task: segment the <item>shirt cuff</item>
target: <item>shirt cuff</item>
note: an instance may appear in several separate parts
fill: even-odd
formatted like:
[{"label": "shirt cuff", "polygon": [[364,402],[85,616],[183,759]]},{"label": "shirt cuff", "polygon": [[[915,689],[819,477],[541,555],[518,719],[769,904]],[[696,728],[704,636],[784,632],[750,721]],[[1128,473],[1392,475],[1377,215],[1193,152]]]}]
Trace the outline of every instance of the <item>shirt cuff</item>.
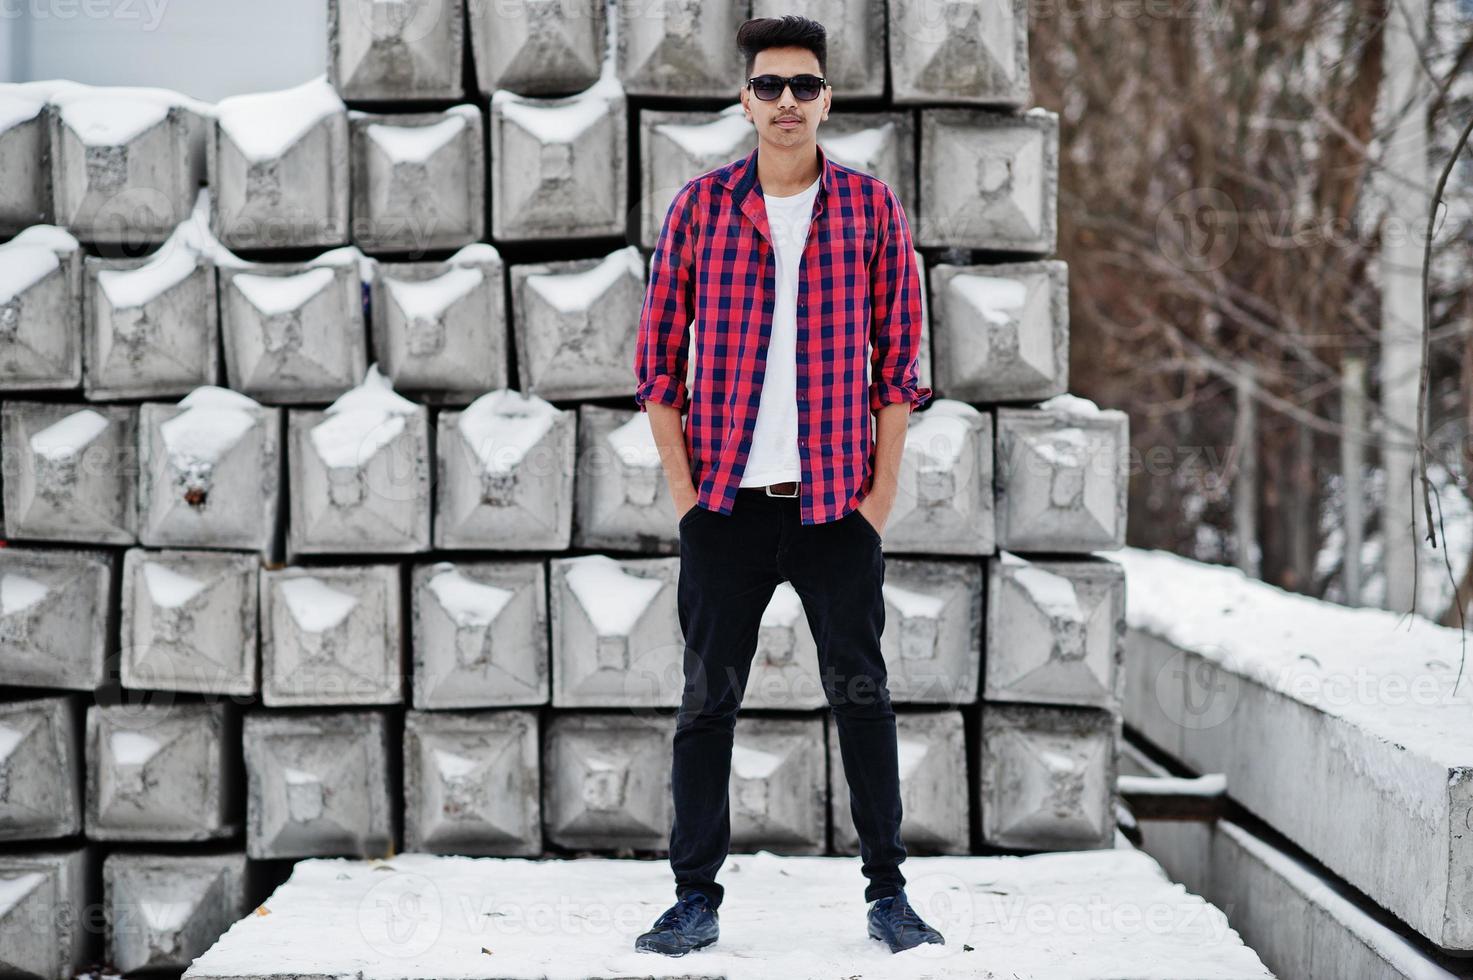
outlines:
[{"label": "shirt cuff", "polygon": [[911,388],[880,382],[873,382],[869,387],[868,395],[870,412],[878,412],[884,405],[904,402],[908,402],[912,412],[928,402],[932,398],[933,388],[921,386]]},{"label": "shirt cuff", "polygon": [[647,412],[645,401],[652,401],[674,407],[684,413],[688,410],[688,392],[685,384],[669,375],[659,375],[638,386],[634,396],[640,412]]}]

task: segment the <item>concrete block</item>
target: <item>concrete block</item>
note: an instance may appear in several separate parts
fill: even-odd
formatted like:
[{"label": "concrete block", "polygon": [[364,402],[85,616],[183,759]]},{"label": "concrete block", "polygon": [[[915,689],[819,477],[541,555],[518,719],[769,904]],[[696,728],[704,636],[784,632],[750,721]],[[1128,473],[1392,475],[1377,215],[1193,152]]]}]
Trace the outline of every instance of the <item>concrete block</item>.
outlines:
[{"label": "concrete block", "polygon": [[746,851],[766,850],[779,854],[822,854],[826,849],[827,823],[827,767],[825,758],[823,720],[816,718],[789,719],[738,715],[731,761],[728,801],[732,849]]},{"label": "concrete block", "polygon": [[936,397],[924,411],[911,414],[902,458],[897,495],[884,533],[886,550],[944,555],[982,556],[995,551],[993,462],[994,445],[992,416],[958,400]]},{"label": "concrete block", "polygon": [[385,857],[394,848],[393,803],[389,785],[389,748],[386,718],[380,709],[330,712],[290,713],[251,712],[244,717],[243,742],[248,780],[246,854],[251,859],[268,859],[319,856]]},{"label": "concrete block", "polygon": [[892,559],[887,562],[887,577],[882,589],[885,602],[885,627],[880,640],[888,668],[887,686],[895,704],[934,704],[957,705],[976,703],[982,666],[983,590],[983,568],[979,563]]},{"label": "concrete block", "polygon": [[608,54],[608,20],[605,0],[581,0],[575,3],[549,5],[534,3],[501,4],[473,3],[468,5],[469,30],[479,92],[487,98],[503,88],[522,95],[552,96],[583,89],[596,83]]},{"label": "concrete block", "polygon": [[704,0],[677,0],[641,6],[638,16],[621,15],[617,32],[617,79],[631,95],[694,98],[727,98],[742,84],[745,61],[732,40],[742,23],[750,17],[751,0]]},{"label": "concrete block", "polygon": [[1087,400],[1064,394],[1041,403],[1035,408],[997,408],[996,476],[997,547],[1015,551],[1066,552],[1119,549],[1125,544],[1129,463],[1128,417],[1120,410],[1102,410]]},{"label": "concrete block", "polygon": [[575,480],[577,521],[574,531],[574,545],[581,548],[677,553],[679,549],[678,522],[647,414],[643,412],[584,404],[579,407],[578,440],[578,472]]},{"label": "concrete block", "polygon": [[914,116],[910,111],[865,113],[835,112],[821,125],[818,141],[827,157],[833,162],[878,177],[894,190],[908,218],[916,213],[916,162],[914,150]]},{"label": "concrete block", "polygon": [[108,678],[106,658],[110,650],[110,604],[114,559],[109,551],[38,549],[10,546],[0,549],[0,684],[93,691]]},{"label": "concrete block", "polygon": [[70,695],[0,702],[0,841],[23,841],[67,837],[82,832],[82,787],[85,757],[81,740],[82,724],[78,700]]},{"label": "concrete block", "polygon": [[1006,551],[988,562],[987,649],[983,696],[989,701],[1014,701],[1095,707],[1119,711],[1123,691],[1126,582],[1121,565],[1107,559],[1085,558],[1078,560],[1026,560]]},{"label": "concrete block", "polygon": [[574,239],[625,235],[627,219],[626,101],[624,92],[612,78],[606,77],[577,95],[546,99],[525,98],[505,89],[496,92],[490,103],[491,236],[497,241]]},{"label": "concrete block", "polygon": [[241,852],[198,855],[117,852],[108,854],[103,863],[104,905],[106,916],[106,958],[113,967],[126,973],[143,970],[186,968],[248,911],[245,887],[246,859]]},{"label": "concrete block", "polygon": [[397,389],[432,405],[466,405],[487,391],[507,386],[508,324],[504,294],[505,266],[499,253],[492,244],[478,243],[461,249],[445,261],[376,263],[371,299],[373,346],[381,369]]},{"label": "concrete block", "polygon": [[541,797],[538,714],[528,709],[466,713],[407,712],[404,731],[405,841],[406,850],[469,855],[536,856],[542,852]]},{"label": "concrete block", "polygon": [[364,255],[352,246],[329,251],[308,262],[220,266],[219,273],[220,318],[229,387],[263,401],[288,404],[319,402],[337,397],[357,383],[366,370],[366,319],[363,305]]},{"label": "concrete block", "polygon": [[557,707],[679,707],[683,689],[683,644],[675,608],[679,558],[618,560],[601,554],[552,559],[550,570],[553,671],[552,704]]},{"label": "concrete block", "polygon": [[464,42],[463,4],[450,0],[328,0],[328,80],[348,100],[419,100],[460,98],[465,94],[462,82],[462,50]]},{"label": "concrete block", "polygon": [[523,390],[554,401],[626,396],[632,393],[634,380],[629,369],[635,354],[638,321],[645,291],[645,263],[637,248],[628,246],[600,258],[512,266],[511,283],[517,359]]},{"label": "concrete block", "polygon": [[544,835],[549,844],[573,848],[630,848],[654,850],[667,848],[674,815],[670,784],[672,745],[668,729],[626,713],[599,715],[555,713],[543,732],[542,754],[546,776],[542,783]]},{"label": "concrete block", "polygon": [[1025,0],[968,0],[937,8],[921,3],[889,3],[888,35],[892,99],[898,104],[986,104],[1019,108],[1031,102],[1028,38],[1030,5]]},{"label": "concrete block", "polygon": [[267,569],[261,572],[262,669],[261,702],[268,706],[398,704],[403,698],[403,640],[400,613],[400,574],[397,564],[355,566]]},{"label": "concrete block", "polygon": [[52,223],[52,197],[49,142],[50,122],[48,116],[50,110],[44,93],[23,90],[20,85],[0,85],[0,164],[0,171],[8,176],[0,189],[0,236],[13,236],[29,226]]},{"label": "concrete block", "polygon": [[800,597],[789,581],[784,581],[777,586],[760,620],[757,645],[743,698],[743,708],[790,710],[809,710],[827,706],[815,641]]},{"label": "concrete block", "polygon": [[670,206],[679,190],[692,178],[749,154],[757,146],[758,138],[754,125],[746,119],[739,102],[716,113],[643,109],[638,111],[641,193],[638,210],[640,225],[640,244],[648,250],[655,247]]},{"label": "concrete block", "polygon": [[1013,115],[966,109],[938,108],[921,110],[921,134],[918,218],[910,223],[917,247],[956,247],[1048,254],[1055,251],[1057,234],[1058,114],[1039,108]]},{"label": "concrete block", "polygon": [[538,396],[499,388],[480,397],[462,412],[438,412],[435,542],[436,548],[473,548],[479,550],[565,550],[570,544],[572,523],[576,445],[575,412],[558,409]]},{"label": "concrete block", "polygon": [[1100,710],[986,702],[981,709],[981,773],[978,802],[983,842],[991,846],[1033,850],[1078,850],[1110,848],[1114,845],[1117,757],[1123,725],[1119,714]]},{"label": "concrete block", "polygon": [[[75,389],[81,382],[82,249],[74,237],[60,227],[35,224],[0,246],[0,385],[8,392],[48,389]],[[4,167],[5,137],[0,133],[0,167]],[[0,184],[0,201],[5,197],[4,184]]]},{"label": "concrete block", "polygon": [[519,561],[462,563],[442,562],[414,567],[411,599],[414,706],[419,709],[455,709],[547,704],[549,697],[549,658],[546,566],[540,561]]},{"label": "concrete block", "polygon": [[111,544],[135,544],[137,472],[137,407],[8,401],[0,409],[0,430],[5,448],[4,513],[7,538]]},{"label": "concrete block", "polygon": [[26,978],[77,977],[90,958],[88,911],[97,899],[90,883],[97,859],[95,849],[83,845],[63,852],[0,853],[0,934],[6,941],[0,944],[0,975]]},{"label": "concrete block", "polygon": [[85,828],[88,839],[116,841],[199,841],[231,837],[240,830],[235,725],[226,715],[227,702],[93,705],[87,710],[86,751],[87,775]]},{"label": "concrete block", "polygon": [[224,552],[130,549],[124,556],[123,571],[120,679],[125,688],[252,696],[258,690],[258,582],[261,559],[255,555]]},{"label": "concrete block", "polygon": [[224,548],[256,551],[268,557],[275,556],[282,468],[281,435],[283,410],[264,407],[244,394],[208,385],[192,391],[175,405],[148,403],[140,406],[139,541],[146,546]]},{"label": "concrete block", "polygon": [[[896,712],[897,742],[903,816],[901,834],[908,851],[920,854],[970,854],[969,830],[970,816],[964,723],[960,711],[920,712]],[[830,803],[836,854],[860,854],[860,844],[853,817],[850,794],[838,732],[831,713],[827,713],[825,722],[830,766]]]},{"label": "concrete block", "polygon": [[354,244],[369,251],[414,253],[417,258],[427,251],[467,246],[484,238],[485,186],[485,140],[480,110],[475,105],[461,105],[437,112],[402,114],[374,114],[358,111],[350,112],[352,187],[352,231]]},{"label": "concrete block", "polygon": [[346,105],[321,75],[301,85],[284,90],[236,95],[219,101],[207,146],[208,179],[211,191],[209,227],[220,242],[231,249],[277,249],[299,247],[331,247],[349,242],[349,143]]},{"label": "concrete block", "polygon": [[930,269],[930,284],[936,312],[931,324],[937,370],[934,384],[953,398],[973,402],[1034,401],[1067,392],[1069,329],[1067,264],[1053,259],[1036,262],[962,266],[939,264]]},{"label": "concrete block", "polygon": [[[816,20],[826,26],[828,42],[827,63],[824,75],[836,94],[846,100],[863,98],[880,99],[884,96],[886,56],[885,37],[885,3],[881,0],[810,0],[797,4],[776,0],[752,0],[750,17],[778,17],[791,13],[798,13]],[[838,116],[831,115],[830,122]]]}]

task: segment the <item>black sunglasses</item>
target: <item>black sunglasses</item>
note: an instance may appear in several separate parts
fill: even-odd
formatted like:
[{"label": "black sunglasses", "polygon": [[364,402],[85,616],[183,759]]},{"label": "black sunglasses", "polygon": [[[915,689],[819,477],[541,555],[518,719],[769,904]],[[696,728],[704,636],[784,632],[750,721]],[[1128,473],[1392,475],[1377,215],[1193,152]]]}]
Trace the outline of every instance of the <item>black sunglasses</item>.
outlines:
[{"label": "black sunglasses", "polygon": [[808,74],[802,74],[790,77],[785,77],[773,74],[764,74],[749,79],[748,84],[757,98],[763,101],[772,101],[778,99],[786,86],[790,85],[794,96],[801,101],[812,101],[818,97],[825,85],[824,77]]}]

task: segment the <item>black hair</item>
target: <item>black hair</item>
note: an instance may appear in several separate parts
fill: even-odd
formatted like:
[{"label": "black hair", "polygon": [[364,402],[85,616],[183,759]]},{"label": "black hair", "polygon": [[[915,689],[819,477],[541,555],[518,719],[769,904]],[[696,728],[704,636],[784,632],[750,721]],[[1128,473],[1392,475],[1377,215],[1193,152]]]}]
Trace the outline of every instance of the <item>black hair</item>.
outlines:
[{"label": "black hair", "polygon": [[760,51],[775,47],[801,47],[812,51],[818,60],[820,75],[826,75],[826,30],[822,24],[805,17],[791,14],[776,18],[757,18],[746,20],[738,30],[736,37],[737,46],[745,56],[747,77],[751,76],[756,56]]}]

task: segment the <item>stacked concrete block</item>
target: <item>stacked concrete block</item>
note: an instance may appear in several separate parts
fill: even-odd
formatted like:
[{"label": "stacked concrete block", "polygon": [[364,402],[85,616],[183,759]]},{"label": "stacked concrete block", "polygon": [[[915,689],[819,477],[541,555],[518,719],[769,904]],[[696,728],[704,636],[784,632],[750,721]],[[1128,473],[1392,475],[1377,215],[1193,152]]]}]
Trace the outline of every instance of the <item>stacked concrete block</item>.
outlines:
[{"label": "stacked concrete block", "polygon": [[8,177],[0,188],[0,236],[12,236],[33,225],[49,224],[52,220],[52,195],[49,159],[49,110],[45,94],[32,86],[9,84],[0,86],[0,170]]},{"label": "stacked concrete block", "polygon": [[669,730],[663,725],[654,725],[629,714],[592,715],[559,712],[543,730],[542,755],[546,777],[542,782],[544,836],[549,843],[568,848],[609,848],[657,850],[668,846],[673,817],[670,783],[672,752]]},{"label": "stacked concrete block", "polygon": [[185,969],[248,911],[245,885],[246,861],[243,852],[201,855],[119,852],[108,855],[103,863],[104,906],[106,922],[106,956],[110,965],[123,972]]},{"label": "stacked concrete block", "polygon": [[207,149],[211,231],[224,246],[234,249],[329,247],[349,242],[349,144],[346,106],[322,76],[290,89],[229,97],[219,102]]},{"label": "stacked concrete block", "polygon": [[136,542],[137,447],[136,443],[137,407],[8,401],[0,409],[0,435],[8,461],[3,488],[6,536],[12,538],[104,544],[132,544]]},{"label": "stacked concrete block", "polygon": [[610,76],[604,76],[593,86],[575,95],[552,99],[531,99],[507,90],[497,91],[490,103],[490,155],[491,235],[497,240],[581,239],[625,234],[627,217],[626,101],[624,92]]},{"label": "stacked concrete block", "polygon": [[683,646],[676,613],[676,588],[679,558],[617,560],[604,554],[553,559],[550,574],[553,673],[552,704],[557,707],[679,707],[683,686]]},{"label": "stacked concrete block", "polygon": [[887,576],[882,588],[885,604],[885,626],[881,641],[888,672],[887,686],[895,704],[971,704],[976,702],[982,665],[982,566],[974,562],[962,563],[895,559],[887,562]]},{"label": "stacked concrete block", "polygon": [[578,441],[577,508],[578,521],[574,531],[574,546],[585,548],[669,552],[678,550],[678,521],[647,413],[585,405],[579,408]]},{"label": "stacked concrete block", "polygon": [[532,3],[495,5],[474,2],[468,5],[469,33],[479,91],[488,98],[500,89],[526,96],[551,96],[584,89],[597,81],[607,56],[609,19],[605,0],[580,0],[553,5]]},{"label": "stacked concrete block", "polygon": [[434,541],[436,548],[489,550],[566,549],[571,538],[576,444],[574,411],[558,409],[540,397],[498,388],[478,398],[462,412],[439,412],[436,447],[437,466]]},{"label": "stacked concrete block", "polygon": [[924,552],[938,555],[981,556],[995,551],[994,510],[994,441],[992,416],[961,401],[936,397],[923,411],[911,413],[901,465],[896,497],[884,532],[887,550]]},{"label": "stacked concrete block", "polygon": [[639,113],[640,141],[640,245],[652,250],[656,244],[666,216],[677,193],[689,179],[747,155],[757,147],[758,138],[753,123],[745,118],[742,106],[738,102],[717,113],[642,109]]},{"label": "stacked concrete block", "polygon": [[639,8],[639,16],[622,15],[617,30],[617,71],[619,80],[630,94],[645,96],[675,96],[689,99],[727,97],[740,88],[745,62],[732,40],[741,24],[750,17],[751,0],[672,0]]},{"label": "stacked concrete block", "polygon": [[538,714],[528,709],[466,713],[408,712],[405,722],[403,767],[406,805],[404,836],[407,850],[474,855],[537,856],[542,850]]},{"label": "stacked concrete block", "polygon": [[[964,723],[960,711],[920,712],[897,712],[897,746],[902,805],[901,835],[908,848],[920,853],[943,854],[967,854],[970,850],[969,835],[970,815]],[[834,833],[834,848],[837,853],[858,854],[860,850],[838,731],[831,713],[827,719],[830,783],[829,797]]]},{"label": "stacked concrete block", "polygon": [[124,556],[123,571],[120,679],[125,688],[252,696],[258,689],[257,645],[259,556],[226,552],[131,549]]},{"label": "stacked concrete block", "polygon": [[351,100],[419,100],[460,98],[465,94],[462,82],[462,50],[465,31],[462,4],[456,0],[328,0],[328,79],[344,98]]},{"label": "stacked concrete block", "polygon": [[97,857],[91,848],[83,846],[60,851],[0,854],[0,938],[0,976],[27,978],[77,977],[90,958],[89,913],[98,901],[91,885]]},{"label": "stacked concrete block", "polygon": [[886,3],[882,0],[806,0],[797,4],[780,0],[751,0],[751,17],[780,17],[786,14],[799,13],[825,25],[828,39],[827,63],[825,77],[837,97],[848,99],[879,99],[884,95],[886,67]]},{"label": "stacked concrete block", "polygon": [[790,710],[808,710],[825,707],[828,703],[822,683],[816,644],[800,597],[790,582],[784,581],[777,586],[760,619],[757,645],[744,694],[743,708]]},{"label": "stacked concrete block", "polygon": [[637,248],[631,245],[601,258],[517,265],[512,268],[513,319],[516,324],[516,351],[523,390],[550,399],[600,398],[627,394],[630,387],[629,371],[634,359],[638,322],[645,291],[645,263]]},{"label": "stacked concrete block", "polygon": [[371,299],[373,346],[381,370],[397,390],[413,394],[429,404],[464,405],[486,392],[507,386],[508,323],[504,293],[505,267],[499,252],[491,244],[477,243],[462,248],[445,261],[376,263]]},{"label": "stacked concrete block", "polygon": [[816,717],[796,719],[738,716],[732,753],[728,798],[731,840],[733,850],[767,850],[781,854],[817,854],[826,851],[827,815],[825,811],[827,792],[823,721]]},{"label": "stacked concrete block", "polygon": [[400,575],[398,565],[379,565],[292,567],[263,570],[260,577],[261,653],[261,701],[268,706],[399,704],[403,698],[403,641],[400,610]]},{"label": "stacked concrete block", "polygon": [[0,841],[28,841],[67,837],[82,832],[83,773],[85,758],[81,739],[82,727],[78,701],[74,696],[53,696],[0,703]]},{"label": "stacked concrete block", "polygon": [[888,39],[893,101],[900,104],[985,104],[1016,107],[1026,104],[1031,96],[1028,48],[1029,6],[1026,0],[964,0],[939,8],[923,3],[889,3]]},{"label": "stacked concrete block", "polygon": [[835,163],[878,177],[894,190],[907,215],[915,214],[916,196],[916,177],[913,114],[905,112],[881,112],[877,113],[834,113],[821,125],[819,143],[828,159]]},{"label": "stacked concrete block", "polygon": [[388,381],[372,366],[361,384],[334,401],[325,411],[291,410],[288,423],[288,465],[291,483],[287,555],[338,553],[405,553],[427,550],[430,544],[431,502],[431,454],[428,410],[395,393]]},{"label": "stacked concrete block", "polygon": [[[45,389],[75,389],[82,381],[81,341],[83,253],[75,237],[60,227],[34,224],[0,246],[0,387],[9,392]],[[4,136],[0,134],[0,160],[4,159]]]},{"label": "stacked concrete block", "polygon": [[392,851],[395,835],[387,722],[381,710],[274,714],[257,710],[245,715],[242,736],[247,774],[247,856],[254,859],[335,856],[382,857]]},{"label": "stacked concrete block", "polygon": [[93,705],[88,709],[86,723],[86,760],[87,776],[85,826],[88,839],[114,841],[199,841],[227,838],[240,831],[238,761],[233,753],[234,737],[225,702],[130,705]]},{"label": "stacked concrete block", "polygon": [[464,563],[440,562],[415,567],[412,576],[411,604],[414,708],[420,709],[461,709],[546,704],[549,699],[549,655],[545,565],[539,561],[520,561]]},{"label": "stacked concrete block", "polygon": [[485,144],[480,110],[472,105],[461,105],[439,112],[404,114],[374,114],[357,111],[349,113],[351,142],[352,228],[354,244],[368,251],[415,253],[466,246],[484,237],[485,178]]},{"label": "stacked concrete block", "polygon": [[264,407],[244,394],[207,385],[190,392],[175,405],[146,403],[139,407],[139,541],[146,546],[216,548],[256,551],[268,557],[275,555],[281,481],[281,409]]},{"label": "stacked concrete block", "polygon": [[10,546],[0,549],[0,684],[93,691],[108,678],[107,658],[112,648],[112,620],[110,610],[114,562],[111,552],[99,550],[34,549]]}]

